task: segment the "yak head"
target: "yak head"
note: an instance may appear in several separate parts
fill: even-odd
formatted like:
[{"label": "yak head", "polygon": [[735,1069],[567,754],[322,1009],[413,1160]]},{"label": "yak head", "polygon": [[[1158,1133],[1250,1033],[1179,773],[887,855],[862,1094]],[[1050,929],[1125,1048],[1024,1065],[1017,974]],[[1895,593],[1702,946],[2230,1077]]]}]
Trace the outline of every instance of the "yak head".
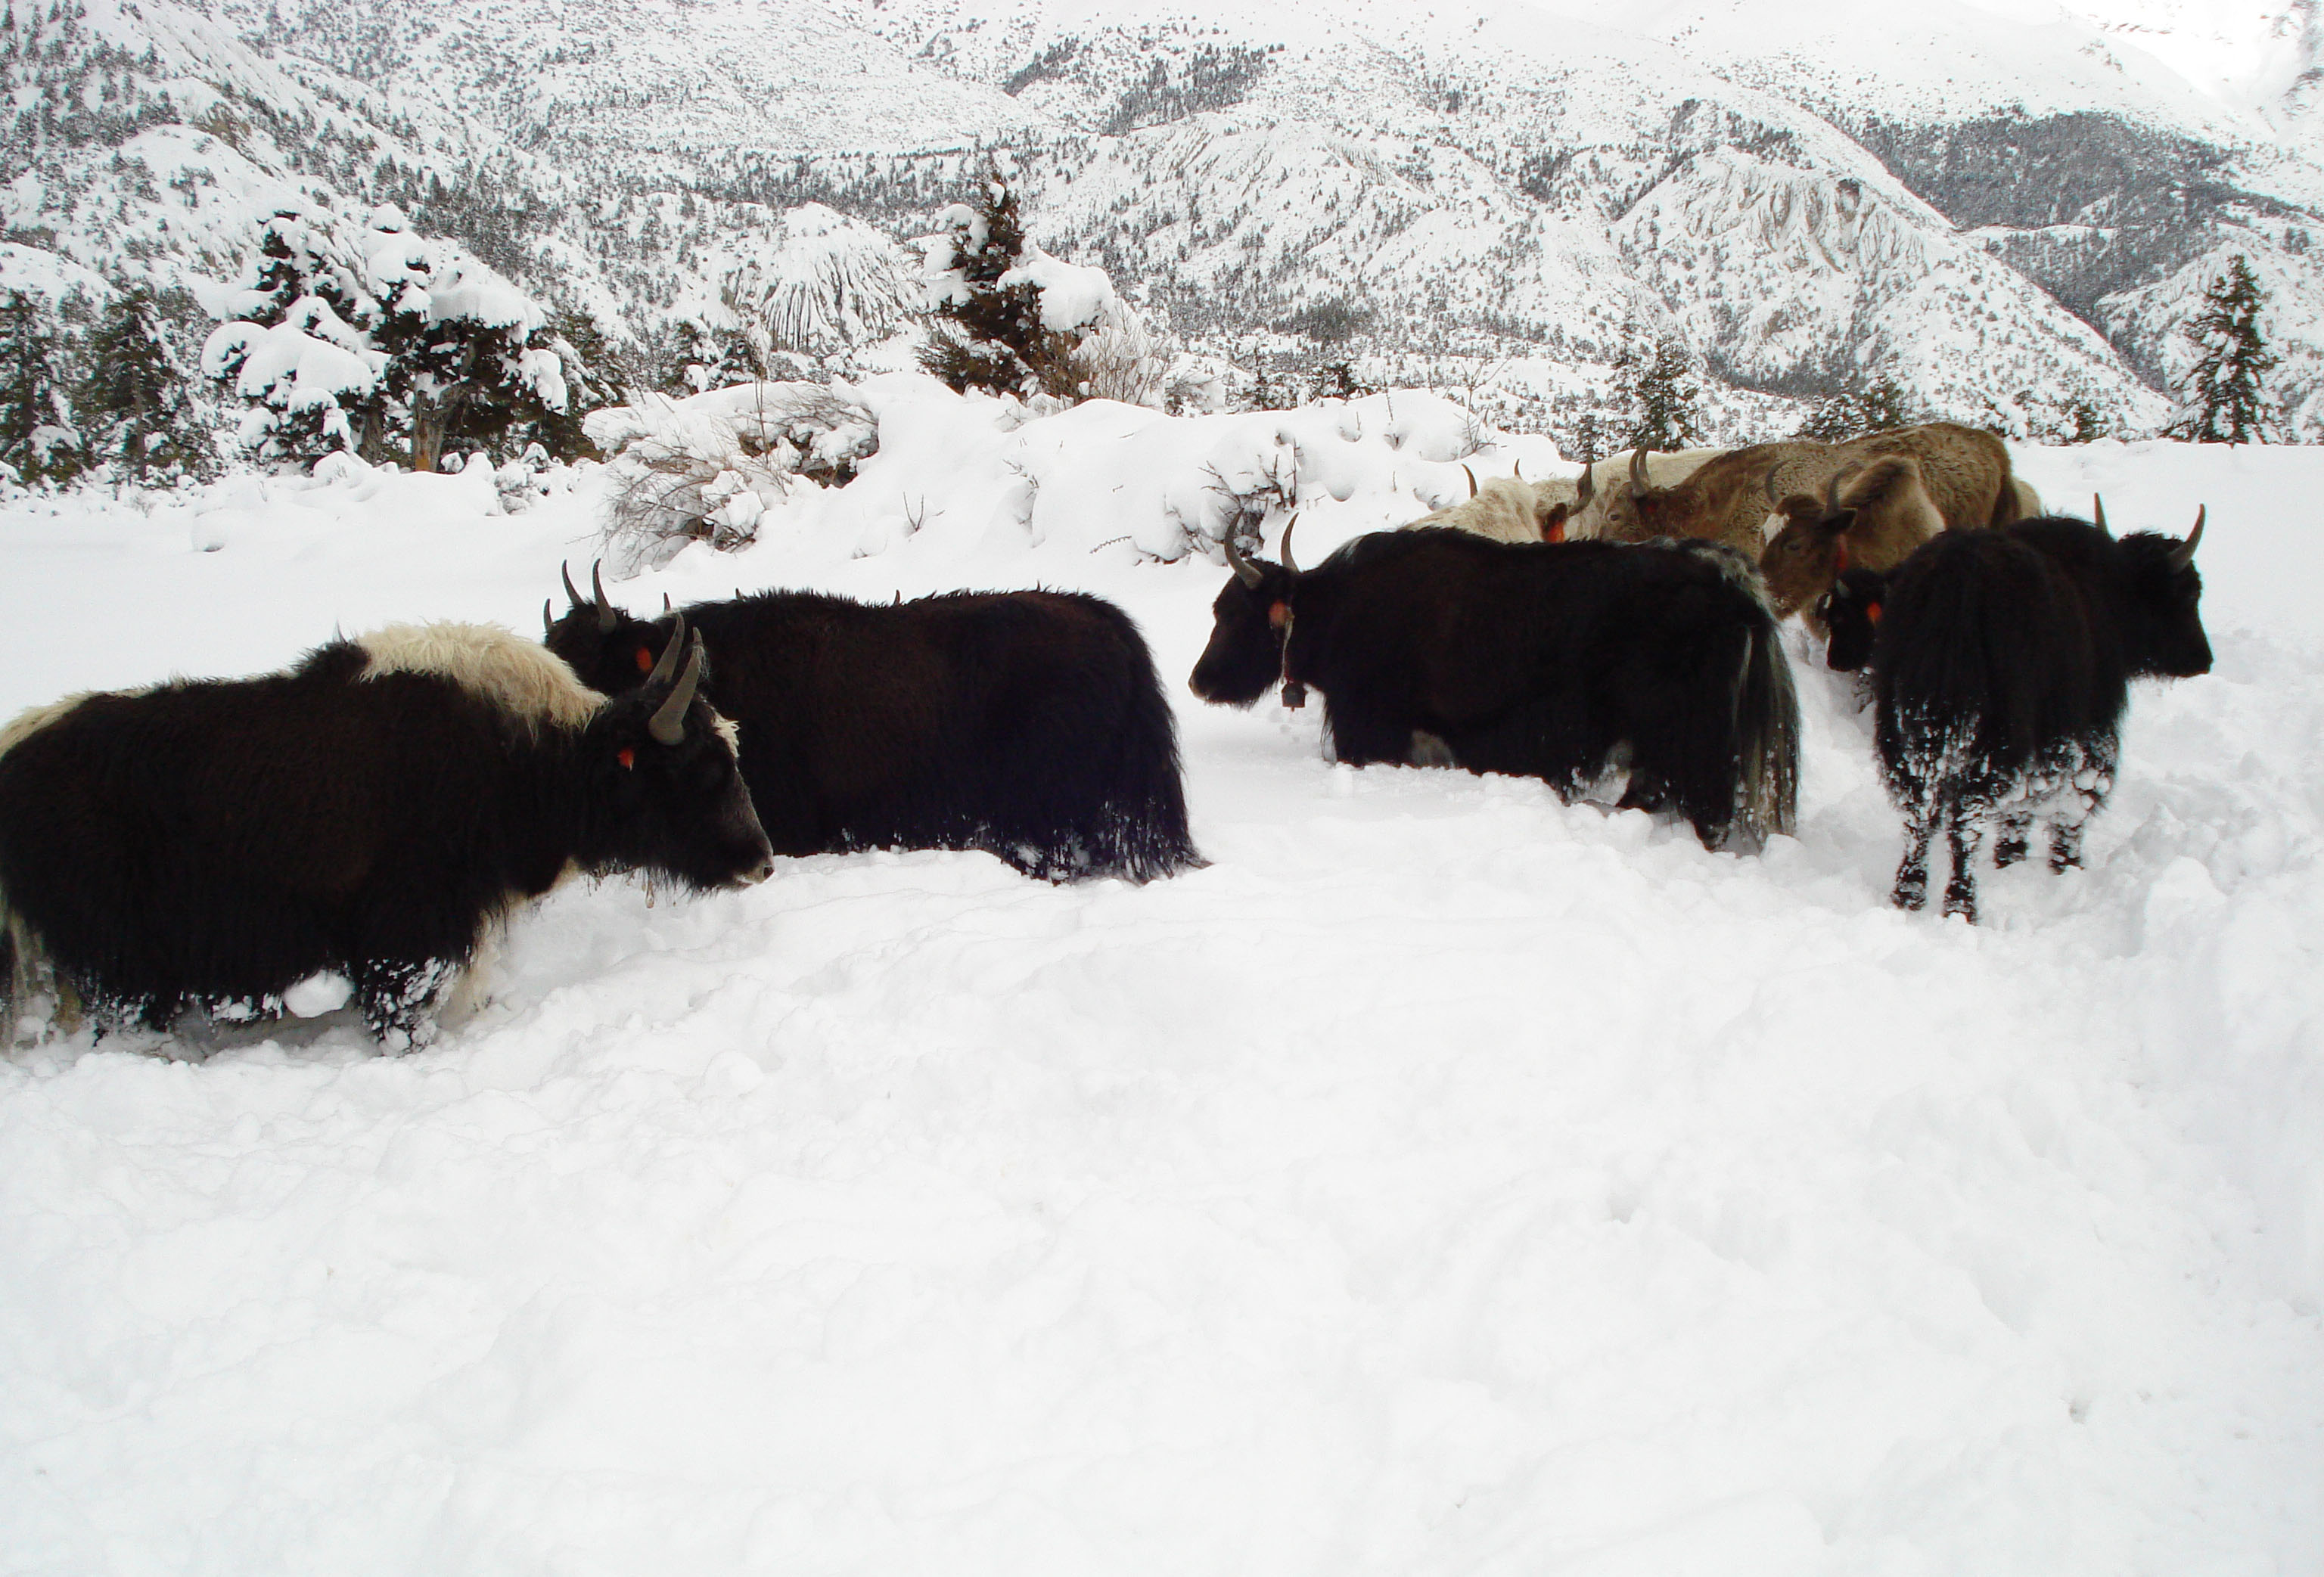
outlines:
[{"label": "yak head", "polygon": [[1831,476],[1821,499],[1798,492],[1775,502],[1774,467],[1769,469],[1765,484],[1771,506],[1784,520],[1760,554],[1760,569],[1768,589],[1770,604],[1778,618],[1787,616],[1815,601],[1821,591],[1849,568],[1847,536],[1856,525],[1860,512],[1853,501],[1842,503],[1841,493],[1854,473],[1845,470]]},{"label": "yak head", "polygon": [[754,884],[772,874],[772,849],[752,806],[736,759],[733,730],[698,693],[705,662],[701,634],[688,632],[679,614],[674,632],[646,674],[602,706],[584,733],[580,751],[591,828],[584,862],[601,872],[640,868],[696,890]]},{"label": "yak head", "polygon": [[550,604],[544,603],[545,645],[573,669],[585,685],[605,695],[617,695],[639,685],[652,671],[672,639],[660,622],[641,621],[613,606],[603,590],[600,566],[592,566],[592,597],[583,598],[565,569],[560,571],[570,605],[562,618],[550,618]]},{"label": "yak head", "polygon": [[[2122,567],[2126,651],[2134,675],[2151,677],[2193,677],[2209,672],[2213,655],[2200,615],[2200,577],[2191,561],[2203,532],[2206,511],[2200,508],[2193,528],[2183,540],[2153,532],[2137,532],[2121,540],[2118,548]],[[2096,522],[2102,530],[2106,526],[2102,503],[2096,503]]]},{"label": "yak head", "polygon": [[1887,574],[1869,569],[1853,568],[1843,571],[1814,605],[1813,617],[1828,630],[1827,665],[1835,671],[1852,672],[1864,668],[1870,659],[1877,636],[1886,591]]},{"label": "yak head", "polygon": [[1247,707],[1257,702],[1282,674],[1283,646],[1287,637],[1299,573],[1289,546],[1295,519],[1283,536],[1281,565],[1245,558],[1229,540],[1224,549],[1234,575],[1213,601],[1213,633],[1190,677],[1190,687],[1206,702]]}]

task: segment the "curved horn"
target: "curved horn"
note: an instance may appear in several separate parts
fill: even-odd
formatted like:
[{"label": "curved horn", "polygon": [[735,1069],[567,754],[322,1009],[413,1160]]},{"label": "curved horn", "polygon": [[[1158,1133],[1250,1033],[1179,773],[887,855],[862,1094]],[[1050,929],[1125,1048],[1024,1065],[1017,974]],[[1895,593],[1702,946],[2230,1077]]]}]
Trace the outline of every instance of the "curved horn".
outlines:
[{"label": "curved horn", "polygon": [[1763,478],[1763,491],[1771,512],[1780,512],[1783,504],[1778,495],[1776,484],[1777,465],[1771,463]]},{"label": "curved horn", "polygon": [[552,613],[553,599],[544,599],[543,617],[544,621],[544,637],[553,632],[554,623]]},{"label": "curved horn", "polygon": [[1827,515],[1840,510],[1839,496],[1841,487],[1865,468],[1862,463],[1844,466],[1834,473],[1828,482],[1823,506]]},{"label": "curved horn", "polygon": [[560,565],[560,576],[570,604],[575,609],[583,605],[584,600],[569,576],[569,567],[561,560]]},{"label": "curved horn", "polygon": [[2171,552],[2170,566],[2175,570],[2188,567],[2202,536],[2208,506],[2199,506],[2198,517],[2190,533],[2180,546]]},{"label": "curved horn", "polygon": [[[664,745],[674,747],[682,742],[684,719],[695,696],[703,662],[703,641],[698,631],[693,632],[686,664],[674,689],[649,720],[649,731],[654,739]],[[665,656],[665,661],[674,657],[678,649],[675,640]]]},{"label": "curved horn", "polygon": [[592,582],[594,599],[596,604],[598,628],[601,634],[611,634],[615,627],[617,615],[604,590],[601,577],[602,559],[592,565]]},{"label": "curved horn", "polygon": [[1516,479],[1522,480],[1522,463],[1521,458],[1515,462],[1513,468],[1513,475]]},{"label": "curved horn", "polygon": [[678,654],[685,645],[687,631],[682,613],[677,616],[672,636],[648,678],[648,685],[660,685],[668,682],[677,667]]},{"label": "curved horn", "polygon": [[1628,470],[1629,487],[1633,499],[1638,498],[1649,490],[1645,470],[1646,461],[1650,452],[1639,446],[1634,447]]},{"label": "curved horn", "polygon": [[2107,530],[2107,522],[2103,504],[2102,496],[2094,493],[2093,497],[2094,512],[2093,517],[2094,522],[2103,530]]},{"label": "curved horn", "polygon": [[673,604],[669,593],[664,592],[664,605],[666,613],[673,612]]},{"label": "curved horn", "polygon": [[1469,481],[1470,497],[1473,499],[1477,494],[1479,490],[1479,484],[1472,470],[1464,464],[1461,466]]},{"label": "curved horn", "polygon": [[1245,587],[1256,588],[1263,578],[1263,572],[1238,551],[1231,537],[1222,542],[1227,561]]},{"label": "curved horn", "polygon": [[1298,517],[1296,512],[1286,529],[1279,549],[1279,554],[1283,567],[1296,576],[1300,571],[1292,554],[1290,546],[1292,533]]}]

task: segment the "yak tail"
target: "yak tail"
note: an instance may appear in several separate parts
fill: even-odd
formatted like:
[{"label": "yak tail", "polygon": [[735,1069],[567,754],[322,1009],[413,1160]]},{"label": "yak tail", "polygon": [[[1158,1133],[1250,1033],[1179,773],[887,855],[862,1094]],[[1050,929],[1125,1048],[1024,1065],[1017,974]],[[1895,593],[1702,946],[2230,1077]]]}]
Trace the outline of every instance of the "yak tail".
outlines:
[{"label": "yak tail", "polygon": [[1756,839],[1793,832],[1795,821],[1800,747],[1799,709],[1789,662],[1783,650],[1778,627],[1774,616],[1761,605],[1748,628],[1735,693],[1734,724],[1738,772],[1737,809],[1744,828]]}]

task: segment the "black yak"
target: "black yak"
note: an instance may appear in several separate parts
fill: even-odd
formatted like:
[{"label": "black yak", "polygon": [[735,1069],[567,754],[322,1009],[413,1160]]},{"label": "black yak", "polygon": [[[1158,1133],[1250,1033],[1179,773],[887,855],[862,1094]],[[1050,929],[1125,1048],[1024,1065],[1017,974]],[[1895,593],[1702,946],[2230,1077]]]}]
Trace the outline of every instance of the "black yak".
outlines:
[{"label": "black yak", "polygon": [[609,702],[540,647],[497,627],[397,626],[319,647],[290,671],[240,680],[176,681],[144,691],[81,696],[23,716],[0,734],[0,908],[13,955],[9,995],[19,1009],[38,966],[52,967],[69,1022],[73,998],[95,1010],[101,1028],[135,1019],[163,1028],[185,1008],[264,1013],[300,980],[327,970],[346,976],[364,1019],[381,1040],[409,1044],[432,1031],[429,1010],[498,918],[575,870],[595,874],[641,869],[697,890],[764,880],[773,862],[736,767],[731,733],[697,692],[702,657],[696,641],[681,673],[674,638],[638,693]]},{"label": "black yak", "polygon": [[2052,516],[1992,530],[1940,532],[1880,583],[1845,576],[1831,612],[1833,663],[1868,645],[1876,707],[1875,735],[1887,791],[1906,819],[1906,846],[1893,891],[1897,906],[1915,909],[1926,901],[1930,845],[1939,829],[1948,831],[1953,865],[1943,912],[1976,919],[1975,860],[1987,823],[1999,822],[1997,864],[2022,860],[2034,813],[2047,809],[2052,871],[2079,864],[2084,825],[2105,803],[2116,769],[2129,679],[2144,677],[2190,677],[2209,672],[2212,655],[2200,615],[2200,576],[2190,562],[2203,529],[2203,512],[2184,541],[2146,531],[2116,540],[2107,530],[2101,505],[2096,523]]},{"label": "black yak", "polygon": [[[1201,863],[1187,827],[1174,721],[1140,632],[1120,608],[1096,596],[1062,592],[951,593],[890,605],[799,591],[769,591],[681,610],[707,644],[706,695],[739,726],[742,770],[775,850],[791,856],[887,846],[986,850],[1028,875],[1052,881],[1112,876],[1142,882]],[[546,642],[588,682],[610,692],[639,681],[641,659],[665,640],[669,617],[645,622],[613,608],[595,576],[589,599],[565,580],[571,607],[548,628]]]},{"label": "black yak", "polygon": [[1501,543],[1441,528],[1358,537],[1313,570],[1301,571],[1290,555],[1287,528],[1281,566],[1228,553],[1235,573],[1213,604],[1214,632],[1190,680],[1195,694],[1213,703],[1249,706],[1277,681],[1323,691],[1333,746],[1342,761],[1441,764],[1540,777],[1567,797],[1580,793],[1612,766],[1628,765],[1624,807],[1675,808],[1711,846],[1739,821],[1752,836],[1790,829],[1794,809],[1798,720],[1788,666],[1755,570],[1743,557],[1712,544]]}]

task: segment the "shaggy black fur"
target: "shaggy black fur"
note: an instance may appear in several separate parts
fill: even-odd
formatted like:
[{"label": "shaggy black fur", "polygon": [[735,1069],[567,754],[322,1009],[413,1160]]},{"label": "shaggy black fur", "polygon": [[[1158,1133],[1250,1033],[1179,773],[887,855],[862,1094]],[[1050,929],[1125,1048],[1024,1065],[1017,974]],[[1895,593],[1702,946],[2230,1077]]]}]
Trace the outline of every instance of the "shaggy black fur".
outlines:
[{"label": "shaggy black fur", "polygon": [[317,649],[294,671],[245,680],[177,682],[141,695],[95,695],[0,756],[0,891],[102,1023],[135,1017],[161,1028],[184,1007],[263,1006],[305,976],[331,968],[352,979],[364,1019],[381,1039],[416,1039],[438,986],[472,955],[483,924],[511,903],[545,892],[569,864],[596,874],[641,868],[699,890],[765,876],[772,859],[713,711],[696,697],[675,748],[656,742],[647,726],[669,684],[604,706],[584,728],[532,732],[447,678],[402,671],[359,680],[369,654],[342,641]]},{"label": "shaggy black fur", "polygon": [[[1139,632],[1120,608],[1093,595],[1043,591],[945,594],[899,604],[865,604],[828,594],[770,591],[680,610],[707,644],[704,690],[739,728],[742,770],[775,850],[795,855],[889,846],[987,850],[1028,875],[1051,881],[1113,876],[1141,882],[1202,863],[1188,832],[1174,721]],[[668,636],[669,616],[648,623],[619,613],[603,632],[599,604],[585,601],[551,626],[546,642],[593,687],[613,693],[635,683]]]},{"label": "shaggy black fur", "polygon": [[2116,540],[2099,525],[2054,516],[1993,530],[1941,532],[1891,573],[1870,654],[1876,704],[1876,741],[1888,792],[1906,818],[1907,844],[1893,894],[1899,907],[1920,908],[1926,899],[1930,844],[1938,829],[1949,829],[1953,867],[1943,911],[1976,919],[1974,859],[1988,821],[2001,821],[1997,863],[2022,858],[2034,807],[2051,799],[2051,861],[2053,871],[2079,863],[2082,824],[2103,806],[2117,761],[2119,727],[2131,678],[2196,676],[2209,671],[2212,655],[2200,616],[2200,577],[2191,565],[2173,566],[2180,540],[2148,531]]},{"label": "shaggy black fur", "polygon": [[1677,808],[1711,846],[1740,818],[1754,834],[1789,830],[1794,809],[1798,724],[1789,670],[1754,570],[1741,556],[1711,544],[1503,543],[1433,527],[1365,536],[1298,575],[1257,560],[1258,585],[1232,577],[1213,604],[1214,632],[1190,680],[1195,693],[1214,703],[1249,706],[1283,675],[1323,691],[1335,753],[1351,764],[1451,760],[1468,770],[1538,776],[1569,797],[1591,784],[1627,745],[1629,774],[1623,807]]}]

